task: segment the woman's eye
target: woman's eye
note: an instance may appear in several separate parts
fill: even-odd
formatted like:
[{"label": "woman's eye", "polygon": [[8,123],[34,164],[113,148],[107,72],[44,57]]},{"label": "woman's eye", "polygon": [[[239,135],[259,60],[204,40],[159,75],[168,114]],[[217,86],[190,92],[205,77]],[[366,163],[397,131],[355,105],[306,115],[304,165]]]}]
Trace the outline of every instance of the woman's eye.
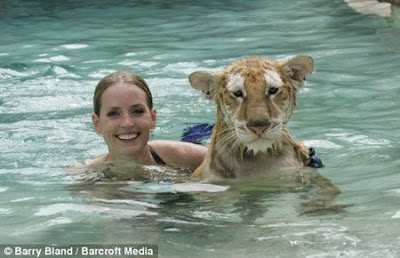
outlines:
[{"label": "woman's eye", "polygon": [[108,117],[114,117],[119,115],[120,114],[116,111],[109,111],[107,114]]},{"label": "woman's eye", "polygon": [[233,92],[233,95],[238,98],[243,98],[243,92],[240,90],[236,90],[238,91]]},{"label": "woman's eye", "polygon": [[144,110],[142,109],[136,109],[131,112],[134,114],[143,114],[144,112]]},{"label": "woman's eye", "polygon": [[273,95],[277,93],[279,90],[279,88],[274,87],[270,87],[272,88],[269,88],[268,93],[269,95]]}]

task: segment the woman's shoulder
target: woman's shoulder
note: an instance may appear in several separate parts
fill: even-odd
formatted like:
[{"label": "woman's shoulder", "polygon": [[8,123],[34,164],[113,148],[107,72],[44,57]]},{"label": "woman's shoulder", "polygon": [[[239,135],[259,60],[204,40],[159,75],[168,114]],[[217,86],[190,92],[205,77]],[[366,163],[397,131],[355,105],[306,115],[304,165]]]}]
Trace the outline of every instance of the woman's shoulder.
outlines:
[{"label": "woman's shoulder", "polygon": [[79,162],[75,164],[70,165],[65,167],[66,172],[71,173],[82,170],[82,169],[86,169],[98,164],[105,162],[107,160],[108,154],[103,154],[105,155],[102,155],[93,159],[88,160]]},{"label": "woman's shoulder", "polygon": [[180,151],[198,151],[202,152],[203,151],[207,151],[207,147],[203,146],[203,145],[186,142],[177,141],[169,140],[154,140],[147,142],[151,149],[152,149],[159,152]]},{"label": "woman's shoulder", "polygon": [[201,145],[185,142],[174,141],[168,140],[153,140],[148,143],[151,149],[157,153],[167,165],[177,166],[182,167],[189,167],[193,168],[197,167],[201,163],[205,156],[207,151],[207,147]]},{"label": "woman's shoulder", "polygon": [[93,165],[107,161],[107,159],[109,155],[108,153],[107,153],[93,159],[88,160],[84,162],[87,166]]}]

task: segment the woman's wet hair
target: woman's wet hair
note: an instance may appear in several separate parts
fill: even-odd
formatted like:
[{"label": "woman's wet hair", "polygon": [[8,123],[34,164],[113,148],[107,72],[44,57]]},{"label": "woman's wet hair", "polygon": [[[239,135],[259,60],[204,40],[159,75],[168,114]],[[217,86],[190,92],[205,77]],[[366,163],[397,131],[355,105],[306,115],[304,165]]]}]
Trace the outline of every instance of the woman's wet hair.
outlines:
[{"label": "woman's wet hair", "polygon": [[105,90],[109,87],[117,83],[126,83],[134,85],[138,87],[144,91],[146,95],[147,99],[147,103],[150,110],[154,109],[153,108],[153,102],[152,95],[148,86],[145,80],[140,76],[132,72],[121,71],[117,71],[110,74],[105,77],[101,80],[100,80],[95,89],[93,101],[95,114],[99,116],[100,115],[101,101],[101,97]]}]

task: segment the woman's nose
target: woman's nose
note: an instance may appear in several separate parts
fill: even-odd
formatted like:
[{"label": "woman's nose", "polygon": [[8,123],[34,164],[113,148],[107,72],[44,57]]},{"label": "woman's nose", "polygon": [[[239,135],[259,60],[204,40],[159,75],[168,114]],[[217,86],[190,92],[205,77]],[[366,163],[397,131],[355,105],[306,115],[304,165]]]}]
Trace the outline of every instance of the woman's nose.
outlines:
[{"label": "woman's nose", "polygon": [[130,127],[134,125],[134,121],[132,117],[128,114],[124,114],[124,115],[122,119],[121,126],[124,127]]}]

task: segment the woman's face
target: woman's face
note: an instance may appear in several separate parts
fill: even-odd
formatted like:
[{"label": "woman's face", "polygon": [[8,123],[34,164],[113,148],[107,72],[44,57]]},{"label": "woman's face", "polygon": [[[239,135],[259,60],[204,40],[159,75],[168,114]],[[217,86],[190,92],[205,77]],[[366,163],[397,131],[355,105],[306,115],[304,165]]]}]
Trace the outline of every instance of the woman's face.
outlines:
[{"label": "woman's face", "polygon": [[156,111],[149,108],[147,101],[146,93],[141,89],[135,85],[122,82],[119,82],[105,89],[101,97],[101,102],[100,115],[93,114],[92,118],[95,129],[98,133],[102,134],[108,147],[111,159],[134,159],[145,152],[145,148],[150,137],[151,129],[155,124],[156,118]]}]

